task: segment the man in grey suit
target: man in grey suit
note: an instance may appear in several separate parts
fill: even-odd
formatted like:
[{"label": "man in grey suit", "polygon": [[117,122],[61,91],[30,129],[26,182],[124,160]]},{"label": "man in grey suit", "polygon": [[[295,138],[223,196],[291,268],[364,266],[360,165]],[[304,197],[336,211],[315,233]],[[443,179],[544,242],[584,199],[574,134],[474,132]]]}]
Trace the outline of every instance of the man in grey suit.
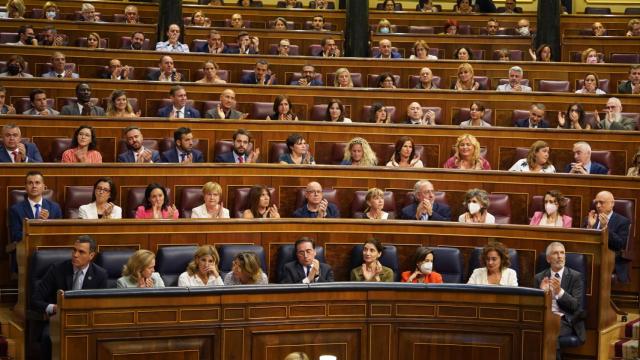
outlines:
[{"label": "man in grey suit", "polygon": [[48,106],[47,96],[45,90],[37,88],[31,91],[30,96],[31,108],[23,112],[23,115],[27,115],[44,116],[59,115],[58,111]]},{"label": "man in grey suit", "polygon": [[606,114],[605,119],[601,119],[596,111],[596,127],[600,129],[609,130],[635,130],[636,126],[636,120],[622,116],[622,105],[620,100],[615,97],[608,98],[605,108],[605,112]]},{"label": "man in grey suit", "polygon": [[99,106],[91,104],[91,95],[92,91],[90,86],[86,83],[79,83],[76,87],[76,92],[77,102],[74,104],[65,105],[62,109],[61,115],[72,115],[95,116],[104,116],[105,112],[103,108]]},{"label": "man in grey suit", "polygon": [[64,54],[57,51],[53,53],[51,58],[52,70],[46,73],[42,73],[42,77],[51,78],[79,78],[79,75],[77,73],[73,73],[71,69],[65,69],[66,65],[66,58]]},{"label": "man in grey suit", "polygon": [[235,96],[235,92],[231,89],[225,89],[220,95],[220,102],[216,107],[211,109],[206,112],[205,116],[206,118],[221,119],[242,119],[246,118],[249,114],[244,114],[236,110],[235,109],[236,103]]},{"label": "man in grey suit", "polygon": [[[584,344],[586,333],[584,321],[585,315],[583,302],[585,291],[583,274],[565,266],[565,249],[562,243],[558,242],[553,242],[547,246],[546,253],[546,259],[551,267],[535,275],[534,287],[542,289],[551,293],[552,297],[552,309],[553,313],[561,317],[561,323],[559,337],[576,335]],[[556,359],[561,359],[561,351],[558,345]]]}]

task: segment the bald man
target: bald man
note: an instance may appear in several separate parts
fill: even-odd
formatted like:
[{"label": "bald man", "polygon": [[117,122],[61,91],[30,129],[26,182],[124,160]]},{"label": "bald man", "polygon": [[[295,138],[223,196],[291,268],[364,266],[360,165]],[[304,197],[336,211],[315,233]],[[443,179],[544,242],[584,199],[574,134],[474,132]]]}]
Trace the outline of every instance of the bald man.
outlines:
[{"label": "bald man", "polygon": [[610,97],[607,102],[604,110],[605,114],[605,118],[601,120],[598,112],[595,112],[596,123],[598,128],[606,130],[635,130],[636,126],[636,120],[622,116],[622,105],[620,100],[615,97]]},{"label": "bald man", "polygon": [[293,214],[293,218],[339,218],[340,216],[339,210],[335,204],[331,203],[324,199],[322,186],[317,182],[310,182],[307,186],[304,192],[306,203],[301,207],[296,210]]},{"label": "bald man", "polygon": [[630,224],[630,220],[623,216],[614,212],[613,209],[615,202],[613,194],[608,191],[600,191],[595,198],[595,210],[591,210],[583,223],[583,227],[590,229],[606,229],[608,232],[608,247],[616,253],[615,262],[615,272],[620,282],[627,284],[630,280],[628,272],[628,266],[629,260],[622,257],[622,251],[626,248],[629,235]]},{"label": "bald man", "polygon": [[401,54],[395,51],[393,51],[391,41],[387,39],[383,39],[379,41],[379,53],[373,58],[384,59],[398,59],[402,58]]},{"label": "bald man", "polygon": [[221,119],[242,119],[246,118],[249,114],[244,114],[236,110],[235,109],[236,103],[235,96],[235,92],[231,89],[225,89],[221,94],[219,104],[215,107],[207,111],[205,115],[206,118]]}]

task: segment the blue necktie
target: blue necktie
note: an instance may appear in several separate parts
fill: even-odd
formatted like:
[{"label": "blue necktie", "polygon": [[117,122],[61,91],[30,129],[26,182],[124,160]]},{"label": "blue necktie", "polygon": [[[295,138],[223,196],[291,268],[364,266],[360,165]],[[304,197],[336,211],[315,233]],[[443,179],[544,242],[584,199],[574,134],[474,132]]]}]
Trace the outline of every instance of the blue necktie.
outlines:
[{"label": "blue necktie", "polygon": [[181,153],[180,155],[181,157],[181,161],[179,162],[184,162],[187,156],[187,154],[185,153]]},{"label": "blue necktie", "polygon": [[311,265],[309,265],[305,268],[307,269],[307,274],[306,274],[308,277],[311,270]]},{"label": "blue necktie", "polygon": [[39,219],[40,213],[40,207],[41,205],[40,204],[36,204],[34,205],[35,209],[34,219]]}]

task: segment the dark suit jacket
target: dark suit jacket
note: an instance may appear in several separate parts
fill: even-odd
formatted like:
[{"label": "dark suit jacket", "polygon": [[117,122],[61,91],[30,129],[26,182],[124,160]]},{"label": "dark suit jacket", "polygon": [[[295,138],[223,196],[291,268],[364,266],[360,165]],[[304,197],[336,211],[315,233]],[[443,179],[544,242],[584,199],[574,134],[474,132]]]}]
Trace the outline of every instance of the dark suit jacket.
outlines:
[{"label": "dark suit jacket", "polygon": [[[627,283],[630,281],[628,268],[629,260],[624,258],[622,255],[622,250],[626,249],[629,236],[630,224],[630,220],[619,214],[614,212],[609,220],[607,227],[608,231],[608,247],[616,253],[615,260],[615,273],[620,282]],[[584,218],[583,227],[587,228],[588,218]],[[595,227],[599,226],[599,218],[596,221]]]},{"label": "dark suit jacket", "polygon": [[[16,242],[22,240],[23,230],[23,219],[34,219],[34,215],[27,199],[24,200],[15,204],[10,208],[9,215],[9,223],[11,238],[12,241]],[[49,219],[58,219],[62,218],[62,214],[60,206],[56,203],[43,198],[42,203],[42,208],[49,210]]]},{"label": "dark suit jacket", "polygon": [[[557,300],[558,307],[565,313],[565,317],[572,326],[575,335],[579,337],[583,343],[586,337],[586,333],[584,321],[584,315],[583,302],[585,290],[584,287],[584,275],[579,272],[565,266],[561,282],[561,286],[564,291],[563,296]],[[535,275],[534,288],[540,288],[541,281],[546,277],[551,277],[551,272],[549,268]]]},{"label": "dark suit jacket", "polygon": [[[216,156],[214,161],[218,163],[235,163],[235,159],[233,153],[233,151],[229,151],[216,155]],[[245,162],[247,157],[245,154]]]},{"label": "dark suit jacket", "polygon": [[[159,81],[159,78],[161,74],[161,72],[159,69],[148,74],[147,79],[147,80],[154,81]],[[172,74],[172,81],[176,81],[176,76],[177,72],[176,72]],[[181,80],[187,80],[188,82],[188,79],[185,79],[184,74],[180,73],[180,76]]]},{"label": "dark suit jacket", "polygon": [[[188,105],[185,106],[185,111],[184,118],[200,118],[200,112],[196,109]],[[170,114],[173,109],[173,105],[168,105],[164,107],[159,109],[158,110],[157,116],[160,117],[169,117]]]},{"label": "dark suit jacket", "polygon": [[[393,59],[398,59],[402,58],[402,55],[400,53],[393,51],[392,51],[390,55],[390,58]],[[377,55],[373,58],[381,59],[382,55],[381,53]]]},{"label": "dark suit jacket", "polygon": [[618,87],[618,93],[623,94],[631,94],[632,92],[632,84],[630,80],[629,80],[622,82]]},{"label": "dark suit jacket", "polygon": [[[240,82],[243,84],[258,84],[257,78],[256,77],[255,72],[250,72],[252,73],[248,73],[243,76],[242,77]],[[272,76],[267,74],[266,78],[268,82],[271,77]],[[272,84],[272,85],[276,85],[277,82],[275,78]]]},{"label": "dark suit jacket", "polygon": [[[607,175],[608,173],[608,168],[600,163],[594,162],[592,160],[590,170],[590,174],[600,174]],[[565,173],[569,173],[571,170],[571,164],[567,164],[565,168]]]},{"label": "dark suit jacket", "polygon": [[[525,119],[520,119],[516,121],[516,125],[517,127],[521,127],[528,128],[529,126],[529,118],[523,118]],[[542,119],[538,125],[538,128],[549,128],[549,124],[547,120],[543,119]]]},{"label": "dark suit jacket", "polygon": [[[24,143],[25,146],[27,158],[26,162],[31,163],[39,163],[43,162],[42,157],[37,147],[34,143]],[[5,147],[0,143],[0,163],[11,163],[12,160]]]},{"label": "dark suit jacket", "polygon": [[[135,156],[133,152],[134,151],[128,150],[127,151],[118,155],[117,162],[131,163],[135,162]],[[160,156],[158,151],[154,150],[152,150],[152,162],[155,163],[159,163],[160,161]]]},{"label": "dark suit jacket", "polygon": [[[306,276],[303,268],[297,260],[295,260],[290,262],[286,263],[283,270],[282,279],[280,279],[280,283],[288,284],[291,283],[302,283],[302,281]],[[320,270],[319,277],[316,278],[315,282],[334,282],[334,276],[332,268],[327,264],[320,262]]]},{"label": "dark suit jacket", "polygon": [[[322,80],[314,78],[310,83],[309,86],[322,86],[324,85],[322,81]],[[290,85],[298,86],[298,80],[296,80],[290,82]]]},{"label": "dark suit jacket", "polygon": [[[63,106],[61,111],[61,115],[81,115],[78,107],[77,104],[72,104]],[[96,116],[105,116],[105,112],[103,108],[99,106],[93,106],[91,109],[91,115]]]},{"label": "dark suit jacket", "polygon": [[[195,47],[195,52],[205,53],[209,53],[209,48],[208,43],[205,42],[205,43]],[[230,53],[231,49],[226,45],[225,44],[222,53]],[[238,53],[238,51],[234,52],[237,53]]]},{"label": "dark suit jacket", "polygon": [[[68,290],[72,289],[73,274],[73,266],[70,259],[61,262],[54,264],[50,267],[45,275],[37,285],[31,300],[31,306],[33,310],[44,314],[48,305],[57,303],[57,290]],[[107,281],[108,275],[105,269],[95,264],[91,263],[88,268],[83,280],[82,289],[98,289],[107,288]]]},{"label": "dark suit jacket", "polygon": [[[226,53],[231,54],[240,54],[240,48],[238,47],[230,47],[226,49]],[[252,48],[250,48],[247,54],[253,55],[254,54],[259,54]]]},{"label": "dark suit jacket", "polygon": [[[441,221],[451,221],[451,211],[449,207],[438,203],[434,202],[432,209],[432,216],[430,216],[428,220]],[[401,218],[408,220],[417,220],[415,217],[418,205],[419,203],[415,202],[403,208],[401,212]]]},{"label": "dark suit jacket", "polygon": [[[179,163],[178,154],[175,147],[166,151],[161,154],[160,158],[162,163]],[[196,149],[192,149],[192,158],[193,156],[192,163],[204,163],[203,153]]]}]

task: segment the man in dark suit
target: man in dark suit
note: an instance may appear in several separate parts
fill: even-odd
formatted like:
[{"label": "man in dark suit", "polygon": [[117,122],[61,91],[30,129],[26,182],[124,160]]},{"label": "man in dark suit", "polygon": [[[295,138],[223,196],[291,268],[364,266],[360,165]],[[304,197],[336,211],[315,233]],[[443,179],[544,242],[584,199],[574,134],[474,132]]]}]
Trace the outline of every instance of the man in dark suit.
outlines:
[{"label": "man in dark suit", "polygon": [[43,198],[43,194],[45,189],[45,185],[43,175],[38,171],[29,171],[26,176],[26,199],[13,205],[10,209],[9,214],[9,222],[11,238],[13,242],[21,241],[23,236],[23,219],[58,219],[62,218],[62,214],[60,206],[54,202]]},{"label": "man in dark suit", "polygon": [[632,64],[629,70],[629,80],[621,83],[618,87],[618,93],[623,94],[640,94],[640,64]]},{"label": "man in dark suit", "polygon": [[607,175],[609,170],[607,167],[599,163],[591,161],[591,148],[589,144],[581,141],[574,144],[573,146],[574,162],[569,164],[565,168],[565,173],[580,174],[584,175],[589,174],[598,174]]},{"label": "man in dark suit", "polygon": [[413,203],[403,208],[401,212],[401,218],[408,220],[424,220],[447,221],[451,220],[451,209],[446,205],[435,202],[435,193],[434,188],[431,182],[427,180],[420,180],[414,184],[414,194],[416,201]]},{"label": "man in dark suit", "polygon": [[613,211],[615,200],[613,194],[608,191],[601,191],[596,196],[594,201],[596,209],[590,211],[582,226],[588,229],[606,229],[608,233],[608,248],[615,252],[615,268],[614,272],[620,282],[627,283],[630,281],[628,268],[629,260],[622,257],[622,251],[626,249],[629,236],[630,224],[630,220],[623,216]]},{"label": "man in dark suit", "polygon": [[174,66],[174,62],[171,56],[164,55],[160,58],[159,65],[159,70],[156,70],[149,73],[146,79],[152,81],[171,82],[177,82],[182,80],[183,75],[176,70]]},{"label": "man in dark suit", "polygon": [[[52,265],[33,291],[31,302],[32,310],[49,318],[57,314],[57,294],[58,290],[102,289],[107,287],[107,280],[108,276],[106,270],[92,262],[96,254],[97,245],[94,239],[87,235],[81,235],[74,243],[70,259]],[[49,334],[49,324],[46,323],[42,331],[41,359],[51,359],[51,340]]]},{"label": "man in dark suit", "polygon": [[213,29],[209,32],[209,36],[206,43],[196,46],[195,51],[196,52],[214,54],[229,53],[231,49],[227,47],[222,40],[221,34],[217,30]]},{"label": "man in dark suit", "polygon": [[122,66],[120,59],[112,59],[109,63],[109,70],[102,73],[100,77],[104,79],[117,80],[129,80],[129,77],[132,71],[128,65]]},{"label": "man in dark suit", "polygon": [[227,49],[227,53],[232,54],[241,54],[252,55],[259,54],[259,38],[255,36],[250,36],[248,32],[244,31],[240,31],[237,36],[237,41],[238,47],[230,48]]},{"label": "man in dark suit", "polygon": [[530,116],[527,118],[516,120],[516,127],[533,128],[549,128],[549,124],[547,120],[544,119],[546,107],[542,104],[532,104],[530,108]]},{"label": "man in dark suit", "polygon": [[373,57],[375,58],[382,59],[401,59],[402,55],[392,49],[392,44],[390,40],[386,39],[383,39],[379,41],[379,49],[380,53]]},{"label": "man in dark suit", "polygon": [[331,37],[329,36],[322,39],[321,42],[322,51],[321,51],[314,56],[327,57],[340,57],[341,55],[340,49],[337,46],[336,41]]},{"label": "man in dark suit", "polygon": [[307,64],[302,67],[301,77],[297,80],[290,81],[290,85],[309,86],[323,86],[322,79],[316,78],[316,74],[314,66]]},{"label": "man in dark suit", "polygon": [[271,72],[269,68],[269,63],[265,60],[261,59],[256,62],[254,71],[246,74],[242,77],[240,82],[243,84],[266,85],[276,85],[275,76]]},{"label": "man in dark suit", "polygon": [[202,152],[193,148],[193,135],[191,129],[186,127],[179,127],[174,133],[174,141],[175,145],[174,148],[166,151],[161,154],[161,162],[168,163],[180,163],[185,164],[196,163],[200,163],[204,162],[204,158]]},{"label": "man in dark suit", "polygon": [[306,284],[316,282],[334,282],[334,276],[332,268],[327,264],[319,262],[316,258],[315,244],[314,240],[308,237],[303,237],[295,241],[295,252],[297,260],[286,263],[283,269],[282,277],[279,283],[302,283]]},{"label": "man in dark suit", "polygon": [[205,115],[206,118],[221,119],[245,119],[248,115],[236,110],[235,108],[236,104],[235,96],[236,96],[235,92],[231,89],[225,89],[220,95],[219,104],[215,107],[207,111]]},{"label": "man in dark suit", "polygon": [[3,142],[0,145],[0,163],[37,163],[44,162],[36,145],[32,143],[21,143],[21,132],[19,127],[14,124],[7,124],[2,127]]},{"label": "man in dark suit", "polygon": [[258,148],[249,152],[249,145],[251,144],[252,136],[246,129],[238,129],[233,135],[233,150],[216,155],[215,162],[224,163],[255,163],[259,157],[260,151]]},{"label": "man in dark suit", "polygon": [[[559,337],[575,335],[583,342],[585,341],[586,333],[584,321],[585,315],[583,307],[584,291],[584,274],[565,266],[565,249],[562,243],[558,242],[553,242],[546,248],[546,259],[551,267],[535,275],[534,287],[538,288],[551,292],[552,298],[552,310],[554,314],[561,316],[561,324]],[[558,346],[557,351],[556,359],[561,359],[561,352]]]},{"label": "man in dark suit", "polygon": [[179,118],[200,118],[200,112],[196,109],[188,104],[187,92],[186,92],[185,88],[179,85],[175,85],[171,87],[169,92],[172,103],[158,110],[157,117],[165,117],[178,119]]},{"label": "man in dark suit", "polygon": [[140,129],[136,126],[130,126],[125,128],[124,133],[128,150],[118,156],[117,161],[119,162],[134,163],[160,163],[160,156],[158,150],[148,149],[143,146],[143,136]]},{"label": "man in dark suit", "polygon": [[71,115],[94,116],[104,116],[105,112],[103,108],[99,106],[95,105],[91,103],[91,97],[92,91],[90,85],[86,83],[79,83],[76,87],[76,92],[77,102],[73,104],[66,105],[62,108],[61,115]]}]

